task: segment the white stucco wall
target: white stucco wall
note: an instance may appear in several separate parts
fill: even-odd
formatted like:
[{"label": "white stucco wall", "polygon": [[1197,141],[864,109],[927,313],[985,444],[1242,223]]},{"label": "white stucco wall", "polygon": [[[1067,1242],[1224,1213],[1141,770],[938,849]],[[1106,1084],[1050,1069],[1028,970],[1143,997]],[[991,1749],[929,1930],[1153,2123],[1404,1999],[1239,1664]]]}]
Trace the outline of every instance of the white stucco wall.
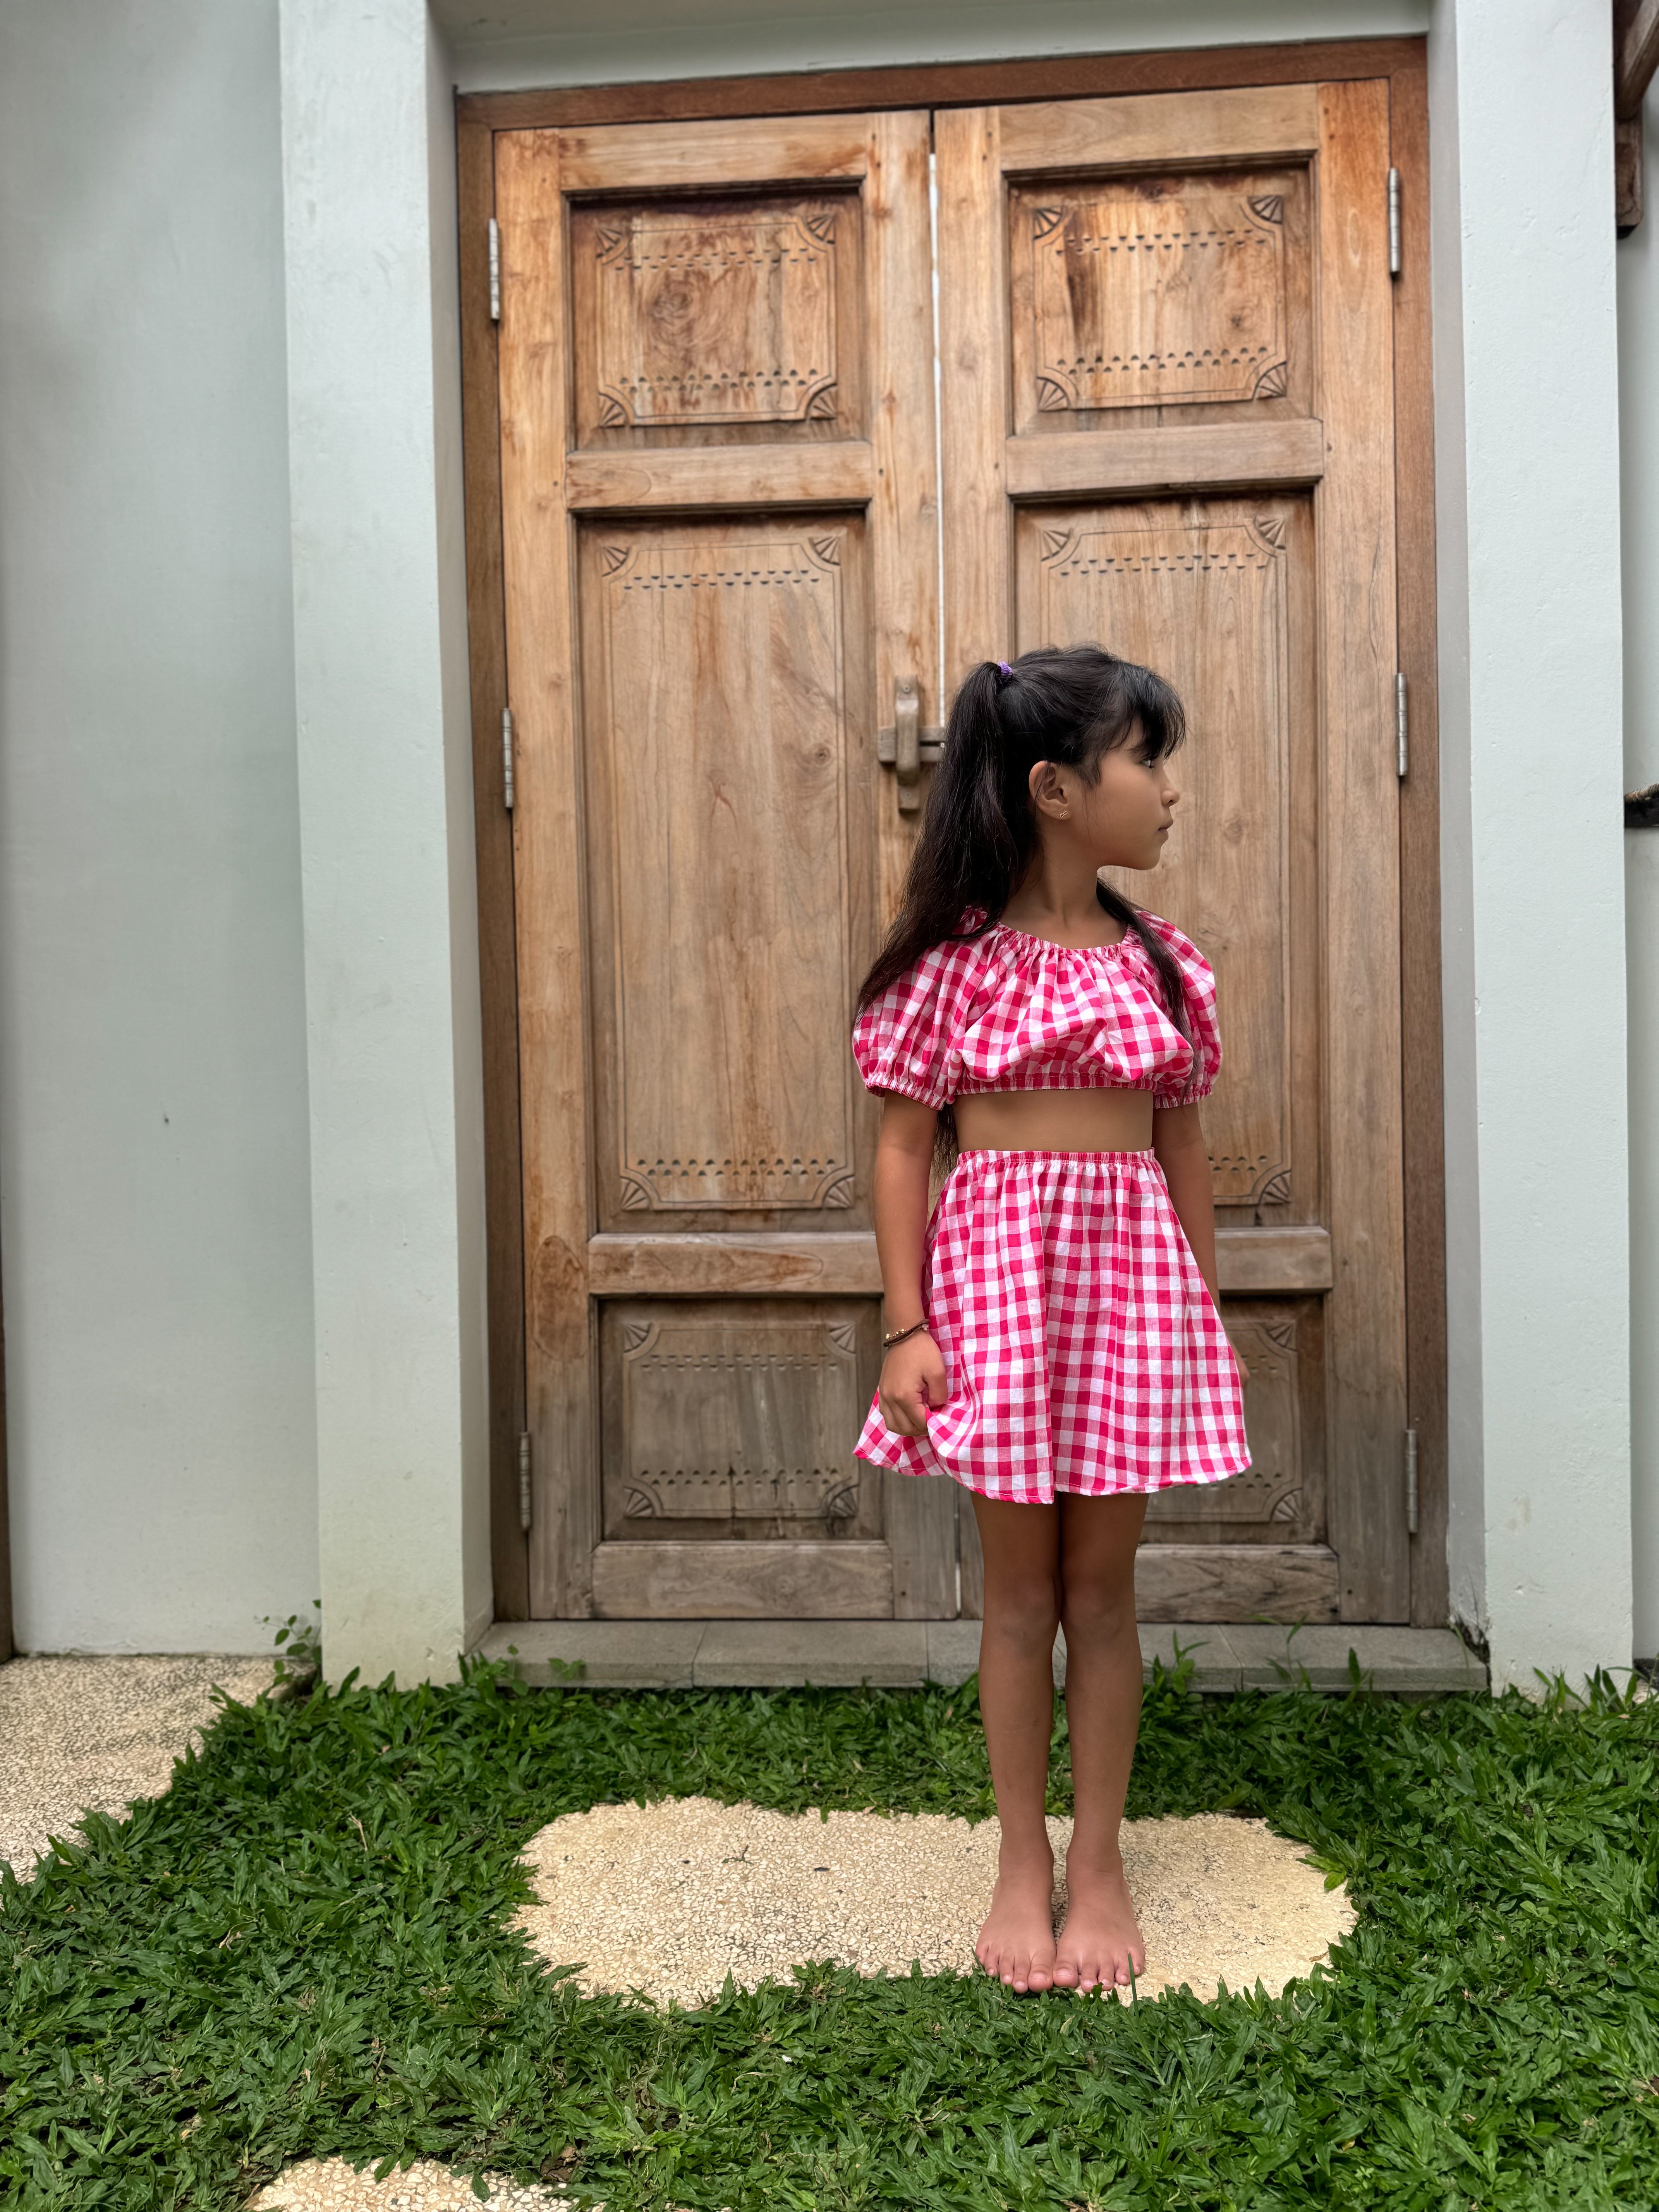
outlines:
[{"label": "white stucco wall", "polygon": [[325,1657],[331,1674],[443,1676],[489,1620],[481,1076],[460,467],[453,115],[447,70],[420,0],[281,0],[293,555],[310,1094],[320,1534]]},{"label": "white stucco wall", "polygon": [[1490,1641],[1494,1683],[1532,1687],[1537,1668],[1580,1680],[1594,1667],[1627,1668],[1632,1658],[1626,1093],[1618,403],[1608,17],[1596,0],[1458,0],[1438,9],[1431,40],[1438,491],[1454,1604]]},{"label": "white stucco wall", "polygon": [[317,1582],[307,1121],[289,568],[276,26],[275,0],[59,0],[0,11],[0,1171],[15,1595],[24,1649],[269,1649],[259,1616],[308,1608]]},{"label": "white stucco wall", "polygon": [[[1659,1655],[1659,830],[1626,832],[1630,1047],[1633,1547],[1636,1652],[1645,1659]],[[1621,406],[1626,783],[1632,790],[1659,781],[1659,92],[1650,96],[1645,119],[1647,218],[1618,248]]]},{"label": "white stucco wall", "polygon": [[791,71],[1418,33],[1428,27],[1430,0],[912,0],[905,6],[880,0],[617,0],[599,9],[579,0],[434,0],[434,12],[450,38],[459,88],[471,90]]}]

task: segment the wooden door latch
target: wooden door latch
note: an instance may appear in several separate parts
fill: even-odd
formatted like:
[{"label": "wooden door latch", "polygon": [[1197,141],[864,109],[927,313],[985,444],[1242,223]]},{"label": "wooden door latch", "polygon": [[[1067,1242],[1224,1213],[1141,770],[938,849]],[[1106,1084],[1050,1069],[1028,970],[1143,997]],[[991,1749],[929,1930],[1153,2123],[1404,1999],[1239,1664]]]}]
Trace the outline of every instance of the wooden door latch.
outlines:
[{"label": "wooden door latch", "polygon": [[879,763],[893,769],[896,777],[899,811],[917,811],[921,804],[921,767],[937,763],[943,750],[944,730],[935,726],[922,727],[920,721],[921,701],[917,679],[908,675],[895,681],[894,725],[877,731],[877,757]]}]

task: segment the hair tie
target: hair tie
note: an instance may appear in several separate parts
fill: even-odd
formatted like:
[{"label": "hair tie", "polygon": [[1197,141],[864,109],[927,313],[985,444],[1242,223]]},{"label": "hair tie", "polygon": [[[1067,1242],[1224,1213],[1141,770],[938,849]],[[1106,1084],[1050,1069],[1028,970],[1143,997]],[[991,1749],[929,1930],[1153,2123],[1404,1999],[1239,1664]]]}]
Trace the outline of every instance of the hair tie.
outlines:
[{"label": "hair tie", "polygon": [[999,672],[1000,685],[1005,685],[1012,680],[1013,670],[1007,662],[1000,660],[995,664]]}]

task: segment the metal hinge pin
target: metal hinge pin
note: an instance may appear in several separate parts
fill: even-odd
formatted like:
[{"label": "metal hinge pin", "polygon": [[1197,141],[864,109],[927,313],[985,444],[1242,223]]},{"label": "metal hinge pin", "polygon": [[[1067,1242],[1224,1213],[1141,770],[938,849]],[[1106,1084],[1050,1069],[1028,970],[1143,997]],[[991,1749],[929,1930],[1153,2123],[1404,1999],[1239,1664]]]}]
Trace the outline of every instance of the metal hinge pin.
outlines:
[{"label": "metal hinge pin", "polygon": [[511,811],[514,805],[514,756],[513,714],[510,708],[503,708],[501,720],[501,733],[504,807]]},{"label": "metal hinge pin", "polygon": [[1419,1532],[1419,1465],[1417,1433],[1413,1428],[1405,1431],[1405,1460],[1407,1532],[1413,1536]]},{"label": "metal hinge pin", "polygon": [[501,302],[500,242],[499,227],[496,219],[492,216],[488,222],[489,316],[492,321],[500,322]]},{"label": "metal hinge pin", "polygon": [[520,1434],[518,1445],[519,1518],[521,1532],[527,1534],[531,1529],[532,1519],[532,1439],[529,1431]]},{"label": "metal hinge pin", "polygon": [[1398,776],[1402,780],[1407,776],[1408,765],[1408,706],[1407,678],[1403,672],[1397,672],[1395,680],[1395,726]]},{"label": "metal hinge pin", "polygon": [[1401,266],[1401,182],[1399,168],[1391,167],[1388,173],[1387,191],[1389,266],[1391,276],[1399,275]]}]

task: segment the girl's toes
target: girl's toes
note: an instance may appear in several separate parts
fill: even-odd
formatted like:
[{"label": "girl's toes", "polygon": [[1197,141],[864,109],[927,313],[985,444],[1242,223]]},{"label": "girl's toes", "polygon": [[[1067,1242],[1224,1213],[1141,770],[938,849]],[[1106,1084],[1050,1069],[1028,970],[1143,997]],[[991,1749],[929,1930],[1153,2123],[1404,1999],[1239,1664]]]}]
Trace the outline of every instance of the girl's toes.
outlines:
[{"label": "girl's toes", "polygon": [[1052,1977],[1048,1968],[1033,1960],[1030,1954],[1018,1954],[1012,1959],[1011,1973],[1004,1977],[1018,1994],[1039,1993],[1049,1985]]},{"label": "girl's toes", "polygon": [[1081,1993],[1088,1993],[1098,1985],[1102,1978],[1099,1965],[1093,1958],[1086,1954],[1079,1954],[1074,1959],[1063,1961],[1061,1968],[1057,1970],[1069,1972],[1073,1984]]}]

